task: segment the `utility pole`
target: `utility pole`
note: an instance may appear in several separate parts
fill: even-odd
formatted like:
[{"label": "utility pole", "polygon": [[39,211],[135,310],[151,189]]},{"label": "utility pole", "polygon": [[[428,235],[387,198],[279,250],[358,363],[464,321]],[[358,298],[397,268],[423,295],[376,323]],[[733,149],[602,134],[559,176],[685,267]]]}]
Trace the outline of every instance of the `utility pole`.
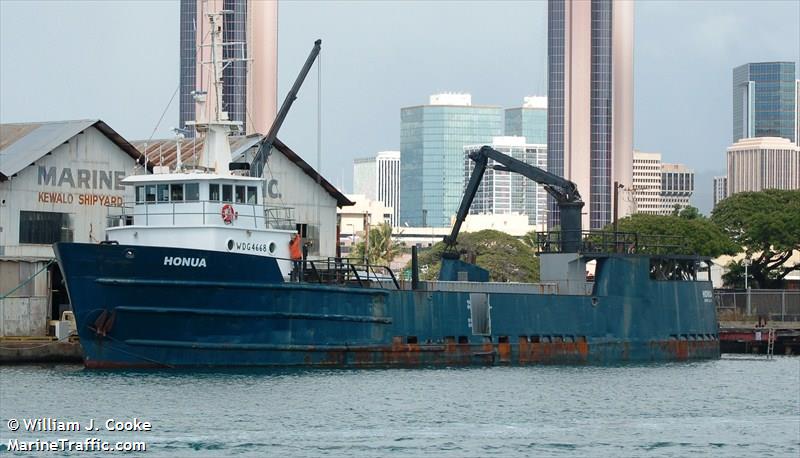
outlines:
[{"label": "utility pole", "polygon": [[365,212],[363,216],[363,225],[365,232],[364,262],[367,266],[369,263],[369,251],[370,247],[369,243],[370,223],[369,212]]},{"label": "utility pole", "polygon": [[618,230],[618,210],[619,194],[619,190],[625,186],[614,180],[613,200],[614,198],[613,215],[613,226],[615,234]]},{"label": "utility pole", "polygon": [[746,308],[747,314],[749,317],[752,313],[751,308],[751,300],[750,289],[748,283],[748,268],[751,264],[750,258],[745,258],[742,262],[745,268],[745,275],[744,279],[746,292]]}]

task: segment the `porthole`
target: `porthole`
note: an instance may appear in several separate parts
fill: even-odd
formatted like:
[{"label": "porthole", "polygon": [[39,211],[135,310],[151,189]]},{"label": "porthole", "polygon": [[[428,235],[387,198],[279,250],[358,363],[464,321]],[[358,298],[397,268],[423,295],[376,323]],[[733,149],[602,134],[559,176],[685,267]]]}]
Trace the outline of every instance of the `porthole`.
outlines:
[{"label": "porthole", "polygon": [[228,239],[227,244],[227,248],[230,252],[231,251],[234,249],[234,242],[232,239]]},{"label": "porthole", "polygon": [[270,242],[268,249],[270,254],[274,254],[276,250],[276,246],[275,242]]},{"label": "porthole", "polygon": [[125,258],[128,259],[133,259],[135,256],[133,249],[126,249],[124,253]]}]

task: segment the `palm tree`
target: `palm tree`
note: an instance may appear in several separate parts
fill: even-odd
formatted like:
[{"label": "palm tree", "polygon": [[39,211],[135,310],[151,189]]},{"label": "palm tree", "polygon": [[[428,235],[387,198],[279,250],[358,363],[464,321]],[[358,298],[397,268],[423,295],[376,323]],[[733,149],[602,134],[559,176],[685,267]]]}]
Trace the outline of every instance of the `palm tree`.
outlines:
[{"label": "palm tree", "polygon": [[[389,265],[391,261],[401,253],[403,246],[392,238],[392,226],[386,222],[378,226],[370,228],[369,233],[369,246],[366,252],[366,257],[369,264]],[[355,245],[352,254],[353,258],[362,260],[365,258],[365,242],[361,241]]]}]

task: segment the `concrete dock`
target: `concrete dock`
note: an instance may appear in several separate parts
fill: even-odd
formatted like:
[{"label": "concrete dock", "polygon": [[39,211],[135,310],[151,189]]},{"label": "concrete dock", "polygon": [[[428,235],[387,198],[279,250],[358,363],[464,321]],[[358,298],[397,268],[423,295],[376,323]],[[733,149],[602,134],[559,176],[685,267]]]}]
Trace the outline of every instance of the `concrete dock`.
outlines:
[{"label": "concrete dock", "polygon": [[67,340],[59,341],[49,337],[33,338],[0,338],[0,365],[11,364],[52,363],[82,363],[82,349],[78,340],[74,338]]},{"label": "concrete dock", "polygon": [[720,348],[722,353],[750,353],[763,354],[767,352],[769,341],[770,329],[773,329],[774,343],[774,354],[795,355],[800,355],[800,322],[795,321],[769,322],[763,326],[759,326],[751,321],[720,321],[719,327]]}]

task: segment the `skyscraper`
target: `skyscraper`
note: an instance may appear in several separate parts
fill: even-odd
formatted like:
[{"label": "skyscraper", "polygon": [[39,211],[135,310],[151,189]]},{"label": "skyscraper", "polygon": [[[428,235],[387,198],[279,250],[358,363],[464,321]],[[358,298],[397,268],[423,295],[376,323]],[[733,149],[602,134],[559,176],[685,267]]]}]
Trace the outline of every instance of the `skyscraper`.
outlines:
[{"label": "skyscraper", "polygon": [[781,137],[797,142],[797,84],[794,62],[763,62],[759,63],[748,63],[733,69],[733,143],[743,138],[762,137]]},{"label": "skyscraper", "polygon": [[400,203],[399,199],[400,193],[400,151],[382,151],[373,157],[354,159],[353,185],[353,194],[361,194],[373,200],[381,202],[384,206],[393,208],[392,214],[389,221],[393,226],[398,224]]},{"label": "skyscraper", "polygon": [[450,225],[452,216],[457,212],[463,193],[463,149],[465,145],[491,142],[492,137],[502,135],[503,109],[496,106],[480,106],[472,105],[470,94],[439,94],[431,96],[428,105],[401,108],[401,136],[400,140],[401,162],[400,224],[407,223],[412,226],[446,227]]},{"label": "skyscraper", "polygon": [[[223,49],[223,59],[250,59],[228,62],[223,71],[223,111],[228,111],[229,119],[241,122],[245,133],[266,133],[275,117],[277,109],[277,0],[180,0],[180,69],[179,126],[186,129],[186,123],[210,115],[197,112],[197,106],[193,92],[210,92],[204,107],[209,113],[215,109],[214,97],[210,96],[214,89],[210,84],[210,68],[201,62],[210,61],[210,46],[202,40],[207,39],[209,25],[207,14],[213,11],[226,11],[223,23],[223,37],[226,44]],[[193,129],[188,129],[191,137],[195,135]]]},{"label": "skyscraper", "polygon": [[[544,226],[547,221],[547,194],[543,186],[519,174],[497,170],[490,167],[496,163],[490,160],[469,212],[469,214],[519,214],[528,216],[528,225]],[[493,137],[491,146],[497,150],[523,162],[547,170],[547,158],[546,145],[526,143],[526,137],[516,136]],[[464,178],[463,187],[466,188],[476,164],[469,158],[469,153],[480,150],[483,144],[464,146]]]},{"label": "skyscraper", "polygon": [[532,144],[546,144],[547,140],[547,97],[524,97],[524,101],[522,107],[505,109],[505,136],[521,136],[526,138],[527,143]]},{"label": "skyscraper", "polygon": [[632,178],[634,198],[637,213],[660,214],[661,210],[661,186],[662,182],[661,157],[661,153],[649,153],[634,151],[633,156],[633,173]]},{"label": "skyscraper", "polygon": [[684,208],[690,205],[690,200],[694,190],[694,171],[682,164],[677,164],[661,163],[661,209],[660,214],[665,215],[671,215],[677,206]]},{"label": "skyscraper", "polygon": [[727,176],[714,176],[713,179],[713,208],[717,207],[717,204],[728,196],[727,191]]},{"label": "skyscraper", "polygon": [[[548,0],[548,169],[576,183],[589,211],[583,218],[584,228],[598,229],[609,223],[613,215],[612,188],[614,180],[628,188],[632,187],[633,86],[633,0]],[[551,200],[548,224],[552,227],[558,223],[558,210]],[[630,210],[620,202],[620,217]]]},{"label": "skyscraper", "polygon": [[376,161],[374,155],[373,157],[357,158],[353,160],[353,194],[363,195],[372,200],[377,200],[376,183],[377,179],[376,174]]},{"label": "skyscraper", "polygon": [[770,188],[783,189],[800,189],[800,148],[785,138],[767,137],[741,139],[727,149],[727,196],[746,191],[759,191]]}]

